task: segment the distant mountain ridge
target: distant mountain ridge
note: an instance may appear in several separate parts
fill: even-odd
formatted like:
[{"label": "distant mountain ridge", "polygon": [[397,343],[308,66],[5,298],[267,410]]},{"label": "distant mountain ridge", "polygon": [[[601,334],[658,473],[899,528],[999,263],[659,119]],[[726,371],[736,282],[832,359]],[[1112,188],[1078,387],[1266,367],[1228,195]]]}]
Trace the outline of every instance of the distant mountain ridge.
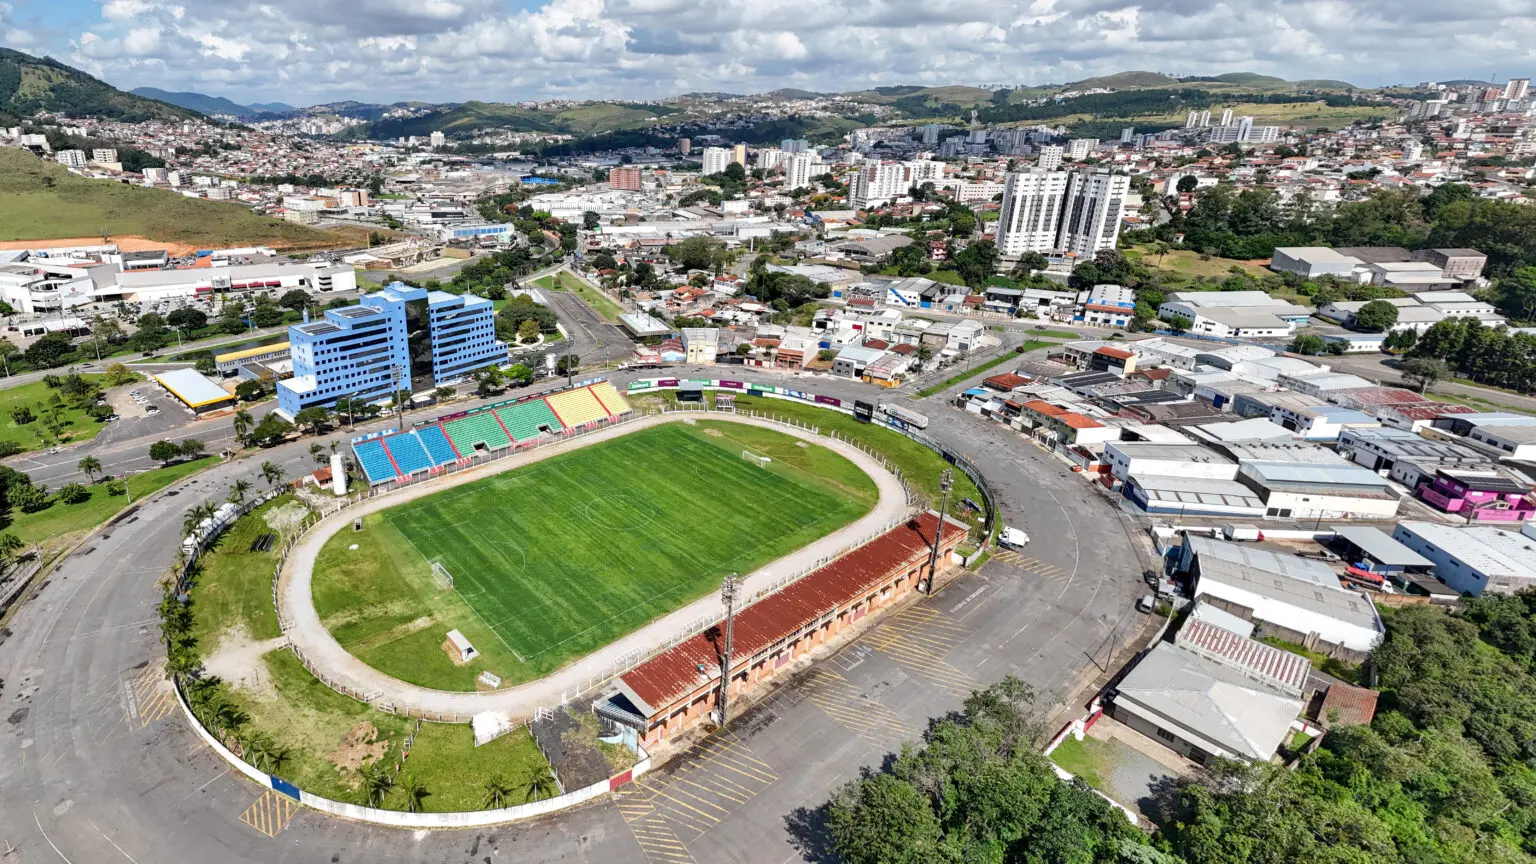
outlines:
[{"label": "distant mountain ridge", "polygon": [[241,105],[223,97],[216,97],[190,91],[167,91],[152,87],[138,87],[128,92],[133,94],[178,106],[207,115],[219,114],[239,116],[251,116],[262,112],[252,106]]}]

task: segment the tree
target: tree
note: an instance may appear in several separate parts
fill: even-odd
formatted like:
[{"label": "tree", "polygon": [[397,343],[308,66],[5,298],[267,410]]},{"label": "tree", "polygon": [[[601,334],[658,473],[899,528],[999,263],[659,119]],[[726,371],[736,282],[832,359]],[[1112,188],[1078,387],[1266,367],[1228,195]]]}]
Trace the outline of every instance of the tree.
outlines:
[{"label": "tree", "polygon": [[248,379],[239,382],[236,386],[235,394],[238,399],[247,402],[258,401],[266,396],[267,390],[264,382],[259,379]]},{"label": "tree", "polygon": [[194,369],[201,374],[211,376],[217,373],[217,368],[215,360],[210,356],[198,357],[194,364]]},{"label": "tree", "polygon": [[538,338],[540,333],[537,321],[533,319],[525,319],[518,326],[517,333],[518,341],[525,343],[530,343],[535,342]]},{"label": "tree", "polygon": [[725,263],[726,255],[724,245],[718,241],[706,236],[692,236],[666,248],[667,257],[675,264],[682,268],[690,270],[718,270]]},{"label": "tree", "polygon": [[381,806],[389,792],[394,787],[394,780],[386,768],[377,764],[371,764],[363,767],[359,773],[360,783],[366,805],[377,808]]},{"label": "tree", "polygon": [[232,418],[232,429],[236,439],[243,444],[247,441],[250,432],[255,422],[250,412],[244,409],[239,409]]},{"label": "tree", "polygon": [[454,387],[448,386],[439,386],[434,389],[433,394],[435,399],[439,402],[445,401],[454,397],[457,391]]},{"label": "tree", "polygon": [[1423,357],[1414,357],[1404,361],[1401,368],[1402,374],[1404,378],[1418,385],[1421,393],[1425,392],[1436,383],[1451,376],[1451,370],[1445,361],[1437,358]]},{"label": "tree", "polygon": [[534,801],[553,796],[559,792],[559,786],[548,763],[541,763],[536,766],[530,768],[525,775],[522,784],[526,800]]},{"label": "tree", "polygon": [[1176,334],[1180,334],[1188,331],[1193,325],[1193,321],[1187,316],[1176,314],[1170,314],[1162,319],[1168,324],[1168,329]]},{"label": "tree", "polygon": [[181,457],[182,451],[179,445],[174,442],[163,440],[159,440],[150,445],[148,454],[151,459],[164,465]]},{"label": "tree", "polygon": [[1327,343],[1320,337],[1314,334],[1298,334],[1293,339],[1288,348],[1291,352],[1307,355],[1316,355],[1324,353],[1327,349]]},{"label": "tree", "polygon": [[10,414],[14,423],[18,425],[26,425],[35,421],[36,417],[31,407],[27,405],[16,405],[10,409]]},{"label": "tree", "polygon": [[227,499],[229,502],[237,505],[243,504],[252,484],[243,478],[239,478],[234,481],[228,494]]},{"label": "tree", "polygon": [[255,444],[266,445],[274,444],[284,439],[295,430],[295,426],[282,418],[275,412],[266,414],[250,433],[250,441]]},{"label": "tree", "polygon": [[1505,315],[1518,321],[1536,321],[1536,266],[1519,267],[1509,276],[1498,280],[1493,288],[1492,301]]},{"label": "tree", "polygon": [[190,307],[181,307],[169,313],[165,320],[172,327],[185,333],[202,328],[207,324],[207,315],[201,311]]},{"label": "tree", "polygon": [[90,492],[84,485],[76,483],[68,483],[58,489],[55,494],[57,498],[67,504],[75,504],[87,500],[90,496]]},{"label": "tree", "polygon": [[278,305],[299,312],[316,304],[314,300],[307,292],[300,289],[293,289],[284,293],[278,300]]},{"label": "tree", "polygon": [[331,412],[323,406],[310,406],[297,411],[292,419],[295,425],[314,434],[319,434],[321,429],[331,418]]},{"label": "tree", "polygon": [[12,485],[7,489],[6,500],[9,505],[28,513],[37,512],[47,508],[51,502],[48,497],[45,486],[34,485],[30,483]]},{"label": "tree", "polygon": [[408,776],[400,782],[400,788],[405,798],[406,812],[417,813],[422,811],[424,799],[430,795],[425,785],[414,777]]},{"label": "tree", "polygon": [[15,559],[20,551],[24,548],[24,544],[22,540],[14,534],[10,533],[0,534],[0,561],[10,561]]},{"label": "tree", "polygon": [[500,389],[504,383],[504,376],[496,367],[489,367],[476,374],[477,394],[482,397],[486,396]]},{"label": "tree", "polygon": [[828,809],[828,828],[832,838],[832,847],[845,864],[926,864],[939,859],[941,832],[938,820],[925,797],[911,783],[887,774],[877,774],[865,779],[852,782],[837,792]]},{"label": "tree", "polygon": [[328,457],[326,448],[318,442],[312,442],[307,450],[316,463],[323,464],[328,461]]},{"label": "tree", "polygon": [[9,376],[9,361],[21,352],[19,348],[7,338],[0,337],[0,362],[3,362],[6,373]]},{"label": "tree", "polygon": [[274,488],[284,480],[285,473],[282,467],[270,461],[264,461],[260,468],[261,477],[268,483],[270,488]]},{"label": "tree", "polygon": [[114,387],[129,383],[137,379],[137,375],[127,368],[127,366],[121,363],[113,362],[104,369],[108,385]]},{"label": "tree", "polygon": [[590,231],[597,228],[601,223],[601,218],[599,214],[593,211],[584,211],[582,217],[583,222],[582,227],[586,230]]},{"label": "tree", "polygon": [[1183,194],[1194,192],[1199,187],[1199,181],[1197,176],[1192,174],[1187,174],[1180,177],[1176,183],[1176,192]]},{"label": "tree", "polygon": [[483,806],[487,809],[503,809],[515,790],[502,774],[494,773],[483,783]]},{"label": "tree", "polygon": [[507,368],[504,373],[511,386],[516,387],[522,387],[532,383],[534,375],[533,370],[525,364],[517,363]]},{"label": "tree", "polygon": [[86,475],[88,482],[94,482],[94,476],[103,472],[103,466],[100,460],[94,456],[86,456],[77,461],[77,468],[82,474]]},{"label": "tree", "polygon": [[181,443],[179,447],[180,455],[184,458],[190,459],[200,457],[205,451],[205,445],[199,439],[193,438],[189,438]]},{"label": "tree", "polygon": [[46,333],[30,345],[24,352],[25,359],[35,368],[50,368],[63,365],[73,353],[72,341],[68,334],[60,332]]},{"label": "tree", "polygon": [[1396,324],[1398,317],[1398,307],[1384,300],[1373,300],[1364,304],[1356,313],[1354,319],[1354,325],[1356,329],[1371,332],[1381,332],[1389,330]]},{"label": "tree", "polygon": [[989,240],[981,240],[969,244],[953,258],[955,269],[961,276],[965,284],[971,287],[981,287],[996,271],[999,255],[994,242]]}]

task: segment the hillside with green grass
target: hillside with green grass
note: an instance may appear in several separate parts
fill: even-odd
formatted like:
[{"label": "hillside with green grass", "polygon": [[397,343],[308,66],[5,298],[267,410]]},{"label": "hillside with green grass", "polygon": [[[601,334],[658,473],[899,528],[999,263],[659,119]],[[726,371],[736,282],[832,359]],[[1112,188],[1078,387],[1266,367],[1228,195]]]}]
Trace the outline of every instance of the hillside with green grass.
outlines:
[{"label": "hillside with green grass", "polygon": [[77,117],[99,117],[134,122],[153,120],[180,120],[200,116],[186,109],[121,91],[81,71],[47,57],[40,58],[7,48],[0,48],[0,120],[12,123],[42,112],[52,112]]},{"label": "hillside with green grass", "polygon": [[649,127],[682,110],[673,106],[621,104],[590,102],[557,111],[525,108],[503,103],[471,101],[459,104],[442,106],[441,110],[415,117],[387,119],[355,127],[353,133],[372,138],[386,138],[429,135],[433,131],[442,131],[450,135],[482,129],[506,128],[513,131],[559,133],[581,136]]},{"label": "hillside with green grass", "polygon": [[189,198],[174,192],[76,176],[54,162],[43,160],[25,151],[5,148],[0,149],[0,240],[32,240],[110,235],[137,235],[160,241],[214,247],[266,245],[288,248],[322,248],[342,241],[330,233],[255,214],[243,205]]}]

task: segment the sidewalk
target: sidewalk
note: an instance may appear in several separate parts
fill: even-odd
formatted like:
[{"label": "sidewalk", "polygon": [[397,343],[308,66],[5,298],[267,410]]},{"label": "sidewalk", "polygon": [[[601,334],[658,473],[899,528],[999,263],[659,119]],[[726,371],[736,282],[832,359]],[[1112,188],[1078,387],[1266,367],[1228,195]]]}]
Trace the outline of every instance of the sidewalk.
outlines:
[{"label": "sidewalk", "polygon": [[[450,716],[465,720],[486,710],[515,717],[531,716],[537,707],[563,704],[611,675],[641,661],[653,650],[694,629],[700,619],[724,617],[720,598],[713,593],[658,619],[539,680],[489,692],[447,692],[416,686],[386,676],[346,652],[322,624],[312,602],[311,587],[314,563],[324,542],[357,518],[472,481],[659,424],[697,418],[684,412],[647,417],[596,432],[563,444],[551,445],[375,498],[322,519],[292,549],[284,565],[276,591],[280,619],[290,622],[285,634],[296,651],[317,676],[338,691],[367,694],[369,703],[391,705],[395,712]],[[764,420],[711,412],[706,419],[742,423],[773,429],[823,445],[851,460],[875,480],[879,496],[875,508],[861,519],[746,576],[742,583],[749,598],[769,589],[776,580],[799,573],[854,544],[861,543],[908,514],[905,493],[898,480],[871,457],[851,445]]]}]

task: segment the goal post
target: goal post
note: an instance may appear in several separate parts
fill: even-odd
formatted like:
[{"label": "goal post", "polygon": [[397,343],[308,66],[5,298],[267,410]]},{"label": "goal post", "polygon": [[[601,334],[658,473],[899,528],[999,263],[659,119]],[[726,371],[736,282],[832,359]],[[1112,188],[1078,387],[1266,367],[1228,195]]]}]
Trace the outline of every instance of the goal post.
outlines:
[{"label": "goal post", "polygon": [[431,562],[431,568],[434,579],[442,588],[450,589],[454,589],[454,581],[450,572],[438,561]]},{"label": "goal post", "polygon": [[757,463],[760,467],[767,467],[772,460],[770,456],[756,454],[749,450],[744,450],[740,453],[743,460]]}]

